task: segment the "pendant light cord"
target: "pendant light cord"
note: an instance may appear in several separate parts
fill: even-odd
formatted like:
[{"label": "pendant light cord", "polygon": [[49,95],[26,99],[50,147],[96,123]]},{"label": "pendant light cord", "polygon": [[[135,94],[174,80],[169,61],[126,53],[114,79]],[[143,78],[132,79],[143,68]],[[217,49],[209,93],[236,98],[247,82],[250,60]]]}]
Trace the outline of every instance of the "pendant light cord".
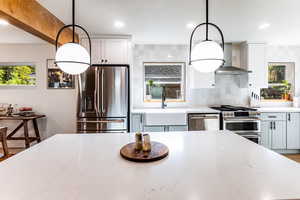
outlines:
[{"label": "pendant light cord", "polygon": [[206,41],[208,41],[208,36],[209,22],[209,6],[208,2],[209,4],[208,0],[206,0]]},{"label": "pendant light cord", "polygon": [[72,38],[73,36],[72,40],[74,44],[75,42],[75,0],[72,0],[72,25],[73,33]]}]

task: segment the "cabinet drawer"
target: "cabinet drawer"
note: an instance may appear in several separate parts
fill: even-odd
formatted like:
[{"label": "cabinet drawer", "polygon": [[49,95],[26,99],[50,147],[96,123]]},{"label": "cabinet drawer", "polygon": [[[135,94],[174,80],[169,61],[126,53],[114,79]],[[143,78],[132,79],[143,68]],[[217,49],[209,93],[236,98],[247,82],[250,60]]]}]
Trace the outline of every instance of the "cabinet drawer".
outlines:
[{"label": "cabinet drawer", "polygon": [[262,113],[261,115],[261,119],[265,121],[272,120],[274,120],[277,121],[275,120],[284,121],[286,120],[286,113]]}]

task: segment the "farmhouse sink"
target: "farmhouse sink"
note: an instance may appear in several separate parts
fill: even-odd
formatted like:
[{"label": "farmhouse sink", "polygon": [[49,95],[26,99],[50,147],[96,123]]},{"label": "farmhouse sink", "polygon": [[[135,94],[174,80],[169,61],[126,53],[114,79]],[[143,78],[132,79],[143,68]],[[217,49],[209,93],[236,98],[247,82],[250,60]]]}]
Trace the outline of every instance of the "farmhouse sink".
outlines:
[{"label": "farmhouse sink", "polygon": [[165,109],[152,109],[146,110],[148,111],[144,113],[144,124],[148,126],[168,125],[187,125],[187,115],[185,110],[183,109],[171,108],[167,108]]}]

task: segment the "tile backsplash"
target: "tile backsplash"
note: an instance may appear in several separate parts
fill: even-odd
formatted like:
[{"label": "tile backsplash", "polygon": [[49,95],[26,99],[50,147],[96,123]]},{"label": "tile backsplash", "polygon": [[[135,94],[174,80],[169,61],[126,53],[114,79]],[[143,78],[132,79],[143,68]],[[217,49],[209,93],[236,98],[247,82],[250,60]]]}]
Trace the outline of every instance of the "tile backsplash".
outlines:
[{"label": "tile backsplash", "polygon": [[144,44],[142,45],[135,45],[133,49],[132,83],[132,99],[133,107],[156,107],[160,105],[156,103],[145,103],[143,100],[143,62],[185,62],[187,75],[186,80],[186,103],[175,103],[169,106],[203,106],[219,104],[224,104],[247,105],[248,103],[249,92],[248,88],[241,88],[241,85],[244,85],[243,81],[248,80],[244,77],[223,75],[216,75],[216,84],[215,88],[199,89],[190,89],[189,76],[190,67],[188,65],[188,45],[150,45]]}]

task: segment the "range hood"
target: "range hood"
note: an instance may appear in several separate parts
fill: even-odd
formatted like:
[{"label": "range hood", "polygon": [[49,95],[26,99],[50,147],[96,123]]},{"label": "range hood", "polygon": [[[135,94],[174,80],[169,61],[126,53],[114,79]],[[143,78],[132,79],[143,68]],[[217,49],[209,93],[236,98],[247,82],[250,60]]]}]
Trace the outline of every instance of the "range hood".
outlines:
[{"label": "range hood", "polygon": [[244,69],[238,67],[232,66],[221,66],[221,67],[217,69],[215,73],[217,74],[224,75],[240,75],[250,73],[253,71],[248,71]]},{"label": "range hood", "polygon": [[226,43],[225,45],[225,49],[224,54],[225,64],[219,68],[215,71],[216,74],[225,75],[241,75],[251,73],[251,71],[246,70],[240,67],[239,68],[241,62],[240,53],[241,53],[239,44]]}]

